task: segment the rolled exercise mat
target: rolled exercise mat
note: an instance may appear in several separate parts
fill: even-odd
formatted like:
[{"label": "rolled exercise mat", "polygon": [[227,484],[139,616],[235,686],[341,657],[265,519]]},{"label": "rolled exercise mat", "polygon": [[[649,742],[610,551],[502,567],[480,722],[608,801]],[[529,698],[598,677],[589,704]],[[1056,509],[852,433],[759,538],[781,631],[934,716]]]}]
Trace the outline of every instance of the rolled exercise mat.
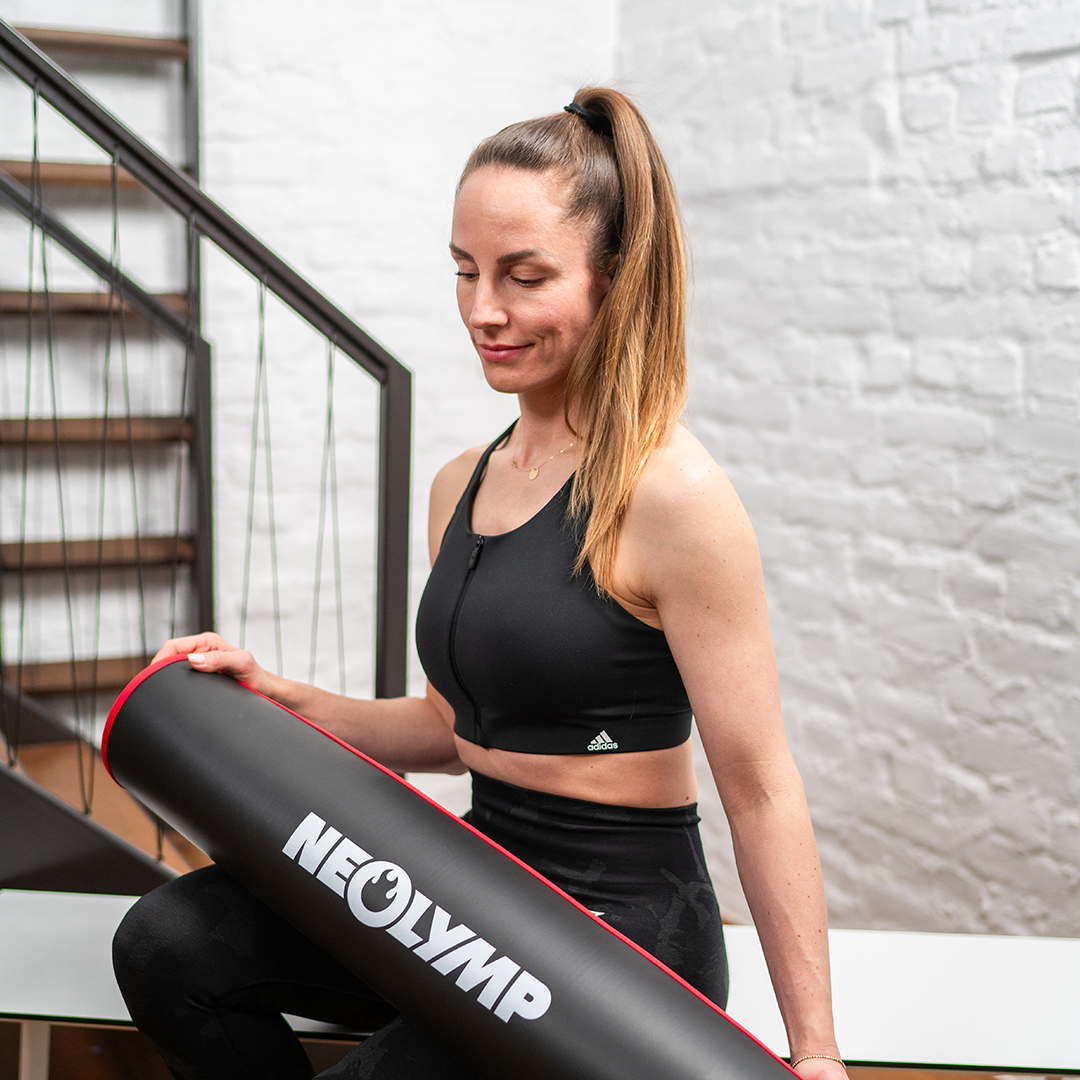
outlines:
[{"label": "rolled exercise mat", "polygon": [[153,664],[127,686],[110,713],[101,751],[112,777],[208,853],[221,866],[400,1009],[438,1034],[494,1080],[791,1080],[789,1068],[697,991],[518,860],[380,765],[229,676],[195,672],[181,656]]}]

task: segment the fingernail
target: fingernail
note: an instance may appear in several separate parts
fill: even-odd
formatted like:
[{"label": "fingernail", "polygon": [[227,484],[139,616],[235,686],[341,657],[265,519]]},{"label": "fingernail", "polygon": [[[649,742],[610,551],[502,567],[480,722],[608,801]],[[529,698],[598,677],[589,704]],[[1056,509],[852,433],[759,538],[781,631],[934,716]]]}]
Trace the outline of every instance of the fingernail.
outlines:
[{"label": "fingernail", "polygon": [[193,664],[203,664],[206,662],[206,658],[203,654],[195,653],[190,653],[188,657],[189,662]]}]

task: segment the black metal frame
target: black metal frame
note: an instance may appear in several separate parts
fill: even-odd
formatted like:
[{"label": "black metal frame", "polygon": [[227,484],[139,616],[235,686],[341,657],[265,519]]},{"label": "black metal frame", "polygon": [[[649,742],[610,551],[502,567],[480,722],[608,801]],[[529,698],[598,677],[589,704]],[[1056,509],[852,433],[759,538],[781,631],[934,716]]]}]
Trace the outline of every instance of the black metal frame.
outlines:
[{"label": "black metal frame", "polygon": [[184,169],[197,185],[201,182],[200,104],[198,70],[199,63],[198,12],[197,0],[181,0],[181,19],[183,32],[188,48],[188,56],[184,66],[183,78],[184,144]]},{"label": "black metal frame", "polygon": [[[28,84],[154,194],[188,221],[188,226],[217,245],[381,384],[379,467],[375,687],[376,696],[399,696],[406,690],[411,428],[411,373],[351,319],[212,200],[184,172],[172,166],[68,78],[63,71],[0,18],[0,61]],[[209,403],[209,378],[196,378],[197,393]],[[196,365],[209,375],[209,348]],[[195,6],[189,2],[186,12],[189,33]],[[206,455],[209,451],[209,430],[205,431]],[[203,509],[200,484],[200,524]]]}]

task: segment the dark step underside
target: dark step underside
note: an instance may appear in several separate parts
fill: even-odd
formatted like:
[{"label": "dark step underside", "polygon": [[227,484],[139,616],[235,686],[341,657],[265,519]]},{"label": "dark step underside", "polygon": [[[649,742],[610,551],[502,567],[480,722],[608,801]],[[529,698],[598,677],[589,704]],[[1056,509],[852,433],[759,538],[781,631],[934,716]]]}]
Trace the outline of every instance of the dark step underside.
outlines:
[{"label": "dark step underside", "polygon": [[18,26],[16,30],[42,51],[76,52],[86,55],[124,57],[135,59],[169,59],[187,62],[190,52],[187,41],[182,39],[111,34],[38,27]]},{"label": "dark step underside", "polygon": [[69,724],[55,716],[38,701],[18,693],[16,689],[3,681],[0,696],[0,735],[8,745],[21,746],[70,741],[73,735]]},{"label": "dark step underside", "polygon": [[8,766],[0,766],[0,888],[13,888],[140,895],[176,876],[172,871]]},{"label": "dark step underside", "polygon": [[83,540],[11,542],[0,544],[0,566],[7,571],[29,570],[33,571],[94,568],[99,566],[112,568],[191,563],[194,555],[194,543],[190,537],[150,536]]},{"label": "dark step underside", "polygon": [[6,683],[24,694],[70,694],[75,692],[120,690],[151,661],[149,657],[134,656],[80,660],[31,663],[4,666],[3,677]]},{"label": "dark step underside", "polygon": [[192,422],[184,417],[154,417],[138,416],[104,418],[94,417],[30,418],[0,419],[0,446],[52,446],[58,442],[64,446],[109,444],[113,445],[142,444],[163,444],[181,441],[190,442],[192,437]]}]

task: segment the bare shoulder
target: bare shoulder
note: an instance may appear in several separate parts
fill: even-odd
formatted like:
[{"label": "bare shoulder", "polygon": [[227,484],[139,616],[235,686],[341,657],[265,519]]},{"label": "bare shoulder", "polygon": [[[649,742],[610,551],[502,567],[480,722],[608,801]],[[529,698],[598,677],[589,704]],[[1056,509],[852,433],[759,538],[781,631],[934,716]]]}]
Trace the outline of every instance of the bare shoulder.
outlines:
[{"label": "bare shoulder", "polygon": [[685,427],[678,426],[667,444],[653,452],[633,493],[621,531],[619,561],[629,575],[627,583],[633,592],[654,602],[677,582],[685,587],[705,577],[713,580],[739,568],[759,566],[756,540],[747,513],[729,478],[701,443]]},{"label": "bare shoulder", "polygon": [[486,444],[468,449],[444,465],[436,475],[432,485],[432,500],[449,500],[454,507],[465,489],[471,476],[486,448]]},{"label": "bare shoulder", "polygon": [[746,515],[737,493],[725,473],[698,439],[680,424],[666,445],[653,451],[634,491],[627,517],[641,520],[627,522],[647,529],[656,526],[669,529],[674,525],[683,524],[693,532],[695,523],[727,516],[733,520]]},{"label": "bare shoulder", "polygon": [[429,505],[429,551],[431,562],[435,559],[443,536],[458,503],[487,445],[480,445],[467,450],[450,461],[439,470],[432,484]]}]

